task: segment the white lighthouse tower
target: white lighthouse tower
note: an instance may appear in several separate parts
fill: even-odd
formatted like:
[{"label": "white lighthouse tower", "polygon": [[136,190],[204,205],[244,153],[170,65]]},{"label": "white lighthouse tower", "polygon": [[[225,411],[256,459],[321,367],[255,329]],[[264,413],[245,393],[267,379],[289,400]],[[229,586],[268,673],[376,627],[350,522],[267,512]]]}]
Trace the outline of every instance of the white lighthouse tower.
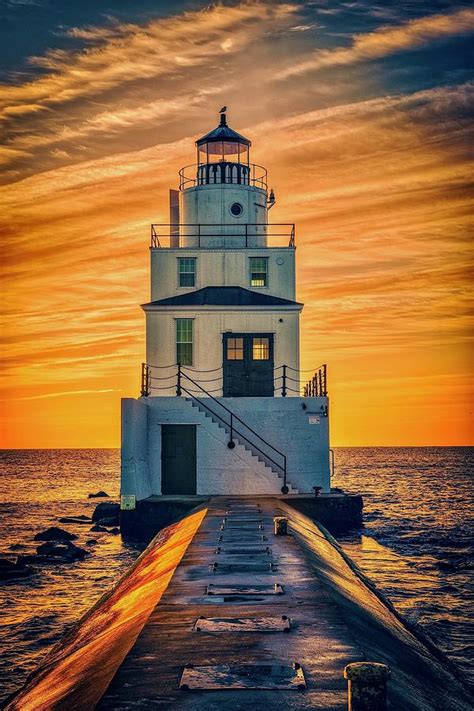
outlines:
[{"label": "white lighthouse tower", "polygon": [[170,190],[170,223],[151,225],[151,301],[142,307],[146,315],[146,362],[142,367],[142,397],[122,401],[122,508],[132,508],[147,498],[168,495],[243,495],[312,493],[315,486],[327,493],[330,489],[328,406],[325,365],[305,380],[300,378],[299,318],[303,305],[296,300],[294,224],[269,224],[269,213],[276,199],[268,190],[266,169],[250,162],[251,141],[228,126],[225,109],[221,110],[219,125],[196,142],[198,162],[180,170],[179,190]]}]

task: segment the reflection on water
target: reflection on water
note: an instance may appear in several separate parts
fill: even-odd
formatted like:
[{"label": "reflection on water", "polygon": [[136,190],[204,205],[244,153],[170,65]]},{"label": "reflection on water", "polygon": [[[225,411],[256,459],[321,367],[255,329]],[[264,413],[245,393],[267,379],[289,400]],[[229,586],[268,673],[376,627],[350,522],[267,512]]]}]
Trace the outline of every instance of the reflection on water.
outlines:
[{"label": "reflection on water", "polygon": [[[114,583],[137,556],[139,551],[123,544],[120,536],[103,533],[90,533],[90,525],[58,524],[57,518],[81,514],[91,515],[99,500],[87,499],[88,493],[102,489],[118,501],[119,475],[119,454],[117,450],[29,450],[2,453],[3,470],[0,479],[0,496],[2,515],[0,522],[1,553],[8,552],[10,545],[18,543],[26,546],[17,552],[34,554],[37,543],[33,541],[34,535],[50,525],[58,525],[80,536],[74,543],[90,550],[92,554],[79,563],[40,567],[33,577],[0,586],[0,686],[3,698],[20,684],[64,633],[65,629],[79,618]],[[84,542],[97,538],[97,545],[89,547]]]},{"label": "reflection on water", "polygon": [[361,535],[347,536],[339,540],[348,553],[406,617],[421,624],[426,632],[466,673],[474,684],[472,629],[473,556],[472,477],[474,450],[468,448],[341,448],[336,450],[336,475],[334,484],[352,493],[362,493],[364,497],[364,528]]},{"label": "reflection on water", "polygon": [[[347,551],[388,596],[402,613],[419,622],[438,644],[466,670],[471,652],[468,629],[468,600],[473,548],[468,506],[472,492],[470,474],[474,457],[473,450],[458,448],[345,448],[336,450],[336,476],[334,484],[351,492],[365,494],[365,529],[342,542]],[[99,543],[91,548],[92,554],[81,562],[42,568],[34,577],[0,587],[0,686],[5,696],[18,686],[68,627],[111,586],[138,555],[138,551],[123,544],[119,536],[90,533],[89,526],[73,525],[66,528],[79,535],[78,546],[95,537]],[[7,552],[11,543],[25,544],[21,552],[34,551],[33,535],[66,515],[91,514],[97,502],[86,497],[88,493],[103,489],[117,500],[119,480],[119,452],[115,450],[27,450],[3,453],[0,492],[3,516],[0,521],[1,553]]]}]

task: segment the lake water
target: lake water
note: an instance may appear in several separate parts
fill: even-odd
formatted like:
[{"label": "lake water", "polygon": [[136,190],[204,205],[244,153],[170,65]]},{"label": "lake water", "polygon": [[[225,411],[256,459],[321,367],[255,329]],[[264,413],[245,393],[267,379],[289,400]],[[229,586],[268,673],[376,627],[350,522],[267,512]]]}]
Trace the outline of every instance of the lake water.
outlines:
[{"label": "lake water", "polygon": [[[472,569],[473,553],[472,479],[474,448],[338,448],[336,452],[336,473],[333,485],[364,496],[364,529],[340,540],[346,550],[406,617],[417,622],[466,674],[474,683],[472,630],[470,623],[473,587]],[[104,533],[91,533],[88,525],[63,525],[79,536],[78,546],[95,537],[98,542],[83,562],[46,567],[32,577],[0,586],[0,686],[2,698],[19,686],[68,627],[80,617],[123,573],[138,554],[137,548],[122,543],[120,536]],[[22,554],[35,551],[34,535],[66,515],[91,514],[98,500],[87,499],[88,493],[103,489],[117,500],[119,481],[119,450],[17,450],[1,452],[0,505],[0,552],[6,554],[12,544],[23,544]]]}]

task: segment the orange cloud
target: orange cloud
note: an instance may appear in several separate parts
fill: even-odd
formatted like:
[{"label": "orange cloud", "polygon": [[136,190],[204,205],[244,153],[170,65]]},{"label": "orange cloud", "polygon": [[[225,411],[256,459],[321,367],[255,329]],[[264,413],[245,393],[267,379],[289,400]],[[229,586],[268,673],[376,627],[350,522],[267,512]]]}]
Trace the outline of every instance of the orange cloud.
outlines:
[{"label": "orange cloud", "polygon": [[[299,299],[306,303],[302,327],[302,368],[329,363],[333,444],[464,444],[468,442],[470,261],[467,145],[473,86],[466,84],[354,101],[335,99],[326,81],[324,100],[335,105],[314,110],[287,99],[287,112],[276,112],[282,85],[261,68],[286,48],[286,39],[264,45],[268,28],[284,32],[295,16],[295,6],[267,4],[262,21],[259,2],[230,7],[222,6],[147,25],[142,38],[134,25],[74,31],[94,44],[86,61],[81,53],[67,54],[64,64],[37,81],[4,92],[5,107],[29,105],[48,108],[8,119],[20,127],[1,156],[9,164],[24,161],[5,176],[12,181],[0,188],[4,303],[2,400],[9,400],[4,420],[4,446],[118,446],[120,397],[139,394],[139,365],[144,356],[144,323],[139,304],[148,300],[148,257],[149,223],[168,221],[167,189],[177,185],[177,169],[195,159],[193,142],[200,129],[206,101],[226,103],[229,91],[236,108],[231,124],[253,139],[253,161],[267,166],[278,201],[270,216],[276,222],[297,221]],[[139,48],[150,41],[149,27],[173,55],[156,69],[173,84],[169,95],[161,79],[130,96],[128,79],[100,64],[99,47],[109,59],[120,37],[137,74],[148,71]],[[209,53],[199,57],[195,24],[211,29]],[[181,55],[200,63],[199,82],[190,68],[178,72],[174,56],[180,46]],[[108,88],[99,109],[88,101],[103,81]],[[216,82],[216,67],[229,52],[233,60]],[[74,81],[75,68],[88,75],[91,85]],[[155,131],[142,144],[135,139],[140,130]],[[63,103],[53,104],[56,87]]]},{"label": "orange cloud", "polygon": [[94,42],[92,47],[76,52],[52,50],[46,56],[31,58],[30,62],[47,70],[46,75],[21,85],[5,85],[0,88],[0,117],[17,112],[36,111],[47,106],[72,101],[85,96],[90,97],[133,81],[177,74],[190,67],[209,63],[226,51],[236,51],[270,30],[274,24],[290,18],[298,9],[293,5],[281,3],[270,4],[256,0],[233,6],[217,5],[201,10],[152,21],[146,25],[116,24],[109,28],[74,29],[69,32],[72,36]]}]

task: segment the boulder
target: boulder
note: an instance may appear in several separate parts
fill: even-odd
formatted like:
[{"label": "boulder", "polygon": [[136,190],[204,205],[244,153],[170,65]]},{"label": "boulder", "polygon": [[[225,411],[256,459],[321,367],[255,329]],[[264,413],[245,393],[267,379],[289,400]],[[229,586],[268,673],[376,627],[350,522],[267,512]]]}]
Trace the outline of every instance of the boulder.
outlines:
[{"label": "boulder", "polygon": [[92,532],[107,532],[107,530],[105,527],[96,524],[89,530]]},{"label": "boulder", "polygon": [[60,559],[66,562],[72,562],[78,560],[82,560],[88,553],[87,551],[75,545],[69,541],[59,543],[50,541],[43,544],[37,548],[37,554],[40,556],[47,556]]},{"label": "boulder", "polygon": [[13,551],[17,550],[21,550],[26,548],[26,545],[24,544],[18,543],[14,543],[9,546],[9,549]]},{"label": "boulder", "polygon": [[101,490],[102,491],[100,491],[96,493],[90,493],[88,494],[88,498],[109,498],[109,496],[106,492]]},{"label": "boulder", "polygon": [[82,524],[86,524],[91,523],[92,519],[90,517],[83,515],[79,515],[81,516],[68,516],[60,518],[59,517],[59,522],[61,523]]},{"label": "boulder", "polygon": [[95,545],[99,542],[95,539],[89,539],[86,541],[86,545],[90,546]]},{"label": "boulder", "polygon": [[109,529],[109,533],[114,534],[118,534],[120,533],[120,529],[117,527],[113,527],[115,528]]},{"label": "boulder", "polygon": [[27,577],[36,572],[33,568],[25,564],[22,560],[0,559],[0,582],[5,582]]},{"label": "boulder", "polygon": [[58,527],[53,526],[39,533],[34,536],[34,540],[39,541],[70,541],[74,540],[78,538],[78,536]]},{"label": "boulder", "polygon": [[92,515],[92,520],[97,523],[100,519],[107,518],[114,518],[114,523],[110,525],[118,525],[119,519],[120,507],[118,503],[106,502],[102,502],[97,505]]},{"label": "boulder", "polygon": [[113,527],[117,525],[119,522],[118,518],[114,516],[109,516],[111,517],[107,517],[99,519],[96,523],[101,526],[109,527]]}]

